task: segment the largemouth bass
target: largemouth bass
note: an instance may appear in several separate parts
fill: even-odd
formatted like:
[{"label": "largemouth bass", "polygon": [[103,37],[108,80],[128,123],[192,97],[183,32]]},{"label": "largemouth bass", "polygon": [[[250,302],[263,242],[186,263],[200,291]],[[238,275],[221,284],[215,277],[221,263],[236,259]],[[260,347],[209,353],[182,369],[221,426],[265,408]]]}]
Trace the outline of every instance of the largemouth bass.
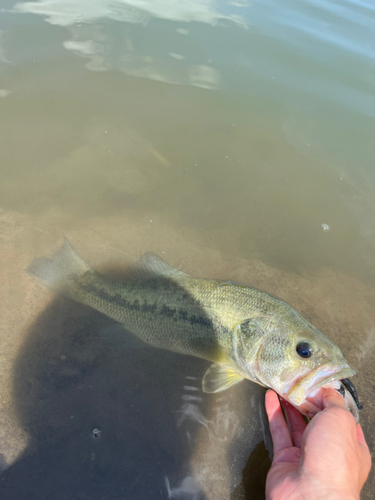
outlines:
[{"label": "largemouth bass", "polygon": [[[35,259],[26,270],[46,286],[71,299],[90,306],[122,324],[125,328],[150,346],[206,359],[213,363],[203,377],[203,391],[209,393],[222,391],[246,379],[272,389],[310,418],[320,410],[316,405],[316,397],[321,387],[334,387],[343,395],[348,408],[358,421],[358,398],[352,383],[347,379],[356,373],[347,363],[338,347],[286,302],[266,292],[230,281],[194,278],[172,267],[156,254],[147,253],[129,269],[129,281],[117,282],[98,273],[81,259],[65,238],[62,248],[50,259],[44,258]],[[124,332],[122,338],[117,335],[116,341],[120,343],[130,333]]]}]

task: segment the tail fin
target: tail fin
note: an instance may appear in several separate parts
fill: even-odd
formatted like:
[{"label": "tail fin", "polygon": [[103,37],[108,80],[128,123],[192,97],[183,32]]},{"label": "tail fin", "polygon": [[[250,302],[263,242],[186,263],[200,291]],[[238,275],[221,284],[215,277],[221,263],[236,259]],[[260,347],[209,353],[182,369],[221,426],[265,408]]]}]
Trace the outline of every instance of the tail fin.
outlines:
[{"label": "tail fin", "polygon": [[91,267],[80,258],[71,246],[67,239],[64,237],[64,245],[56,252],[54,256],[50,259],[44,257],[35,259],[26,269],[29,274],[37,279],[41,283],[49,288],[58,292],[72,299],[72,294],[77,278],[88,272],[94,272]]}]

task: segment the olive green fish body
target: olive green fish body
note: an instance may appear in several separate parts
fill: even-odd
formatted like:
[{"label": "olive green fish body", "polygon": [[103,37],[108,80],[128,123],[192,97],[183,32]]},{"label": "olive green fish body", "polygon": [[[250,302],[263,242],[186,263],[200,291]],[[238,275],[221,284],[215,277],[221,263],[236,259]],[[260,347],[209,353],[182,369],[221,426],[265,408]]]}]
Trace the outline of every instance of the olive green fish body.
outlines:
[{"label": "olive green fish body", "polygon": [[[90,306],[122,324],[128,330],[148,344],[155,347],[210,360],[213,364],[207,371],[203,380],[203,391],[208,392],[221,391],[246,378],[265,386],[271,387],[306,414],[316,411],[307,399],[310,392],[318,387],[355,373],[347,364],[337,347],[287,303],[263,291],[232,282],[191,277],[169,265],[154,253],[145,254],[129,271],[129,279],[125,282],[114,281],[96,272],[75,253],[66,239],[63,246],[51,259],[39,258],[31,263],[27,271],[48,287],[72,299]],[[125,330],[123,336],[129,335]]]},{"label": "olive green fish body", "polygon": [[205,294],[198,291],[198,287],[207,291],[206,296],[210,295],[209,290],[214,288],[215,284],[209,280],[202,280],[186,277],[175,278],[167,277],[155,277],[135,283],[123,283],[112,281],[97,273],[89,273],[77,280],[75,288],[71,292],[73,298],[96,309],[122,324],[128,330],[150,345],[155,347],[185,354],[193,355],[214,361],[215,349],[220,357],[220,346],[230,348],[230,330],[222,319],[214,301],[205,299]]}]

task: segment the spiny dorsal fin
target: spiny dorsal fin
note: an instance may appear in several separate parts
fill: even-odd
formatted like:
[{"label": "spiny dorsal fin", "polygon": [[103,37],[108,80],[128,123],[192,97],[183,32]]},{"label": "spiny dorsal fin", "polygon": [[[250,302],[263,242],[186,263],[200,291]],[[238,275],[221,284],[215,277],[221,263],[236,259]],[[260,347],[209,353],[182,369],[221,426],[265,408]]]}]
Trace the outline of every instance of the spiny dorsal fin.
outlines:
[{"label": "spiny dorsal fin", "polygon": [[186,274],[178,270],[163,260],[160,256],[153,252],[147,252],[138,261],[130,266],[127,271],[127,277],[132,280],[137,281],[163,276],[187,276]]}]

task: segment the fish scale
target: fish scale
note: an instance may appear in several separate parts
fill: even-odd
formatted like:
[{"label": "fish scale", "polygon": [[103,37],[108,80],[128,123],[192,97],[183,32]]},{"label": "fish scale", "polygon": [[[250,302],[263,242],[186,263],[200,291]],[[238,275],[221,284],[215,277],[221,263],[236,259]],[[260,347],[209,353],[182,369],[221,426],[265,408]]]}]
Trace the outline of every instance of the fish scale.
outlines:
[{"label": "fish scale", "polygon": [[[35,259],[28,268],[28,272],[43,284],[69,298],[90,306],[117,321],[138,338],[149,345],[162,349],[203,358],[214,363],[204,374],[203,387],[204,392],[218,392],[226,389],[244,379],[248,379],[273,389],[298,408],[304,414],[310,416],[318,410],[308,395],[326,384],[340,385],[338,381],[356,373],[348,365],[338,347],[306,320],[291,306],[282,300],[261,290],[233,282],[192,277],[172,267],[154,253],[148,253],[128,269],[128,279],[124,282],[114,281],[98,273],[80,258],[65,238],[64,244],[51,259],[43,258]],[[124,330],[120,333],[112,334],[112,345],[119,347],[127,344],[130,334]],[[344,388],[345,401],[354,415],[356,406],[352,392]]]}]

